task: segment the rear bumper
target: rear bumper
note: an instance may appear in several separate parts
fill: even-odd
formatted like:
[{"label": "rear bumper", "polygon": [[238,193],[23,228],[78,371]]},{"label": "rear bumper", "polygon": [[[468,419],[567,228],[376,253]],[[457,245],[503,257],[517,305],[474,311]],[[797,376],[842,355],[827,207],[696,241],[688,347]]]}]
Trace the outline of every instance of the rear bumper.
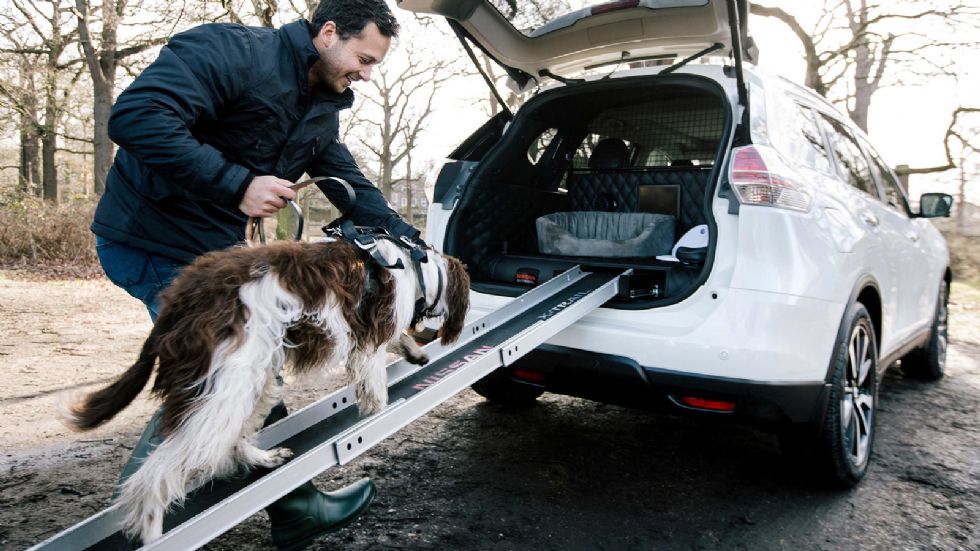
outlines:
[{"label": "rear bumper", "polygon": [[[626,406],[672,412],[727,416],[755,424],[774,425],[789,423],[819,425],[825,410],[829,386],[824,381],[772,383],[675,372],[641,365],[626,357],[587,352],[559,346],[543,345],[507,368],[512,379],[520,383],[533,385],[550,392]],[[734,403],[734,410],[729,412],[714,412],[682,405],[682,396]]]}]

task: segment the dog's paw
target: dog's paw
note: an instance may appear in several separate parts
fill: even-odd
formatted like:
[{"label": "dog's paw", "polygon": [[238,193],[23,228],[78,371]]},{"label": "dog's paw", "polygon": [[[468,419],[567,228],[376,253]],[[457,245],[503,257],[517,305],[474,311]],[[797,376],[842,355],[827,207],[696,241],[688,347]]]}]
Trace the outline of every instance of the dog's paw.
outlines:
[{"label": "dog's paw", "polygon": [[280,466],[288,460],[293,457],[293,453],[291,449],[283,447],[277,447],[263,452],[261,456],[256,458],[257,460],[253,462],[253,465],[268,468],[274,468]]},{"label": "dog's paw", "polygon": [[386,398],[369,395],[365,396],[358,396],[357,400],[359,412],[364,416],[372,415],[382,410],[386,404]]},{"label": "dog's paw", "polygon": [[387,347],[390,352],[400,355],[409,362],[416,365],[424,365],[428,363],[429,359],[425,352],[421,349],[412,336],[405,333],[401,333],[396,340],[392,341]]}]

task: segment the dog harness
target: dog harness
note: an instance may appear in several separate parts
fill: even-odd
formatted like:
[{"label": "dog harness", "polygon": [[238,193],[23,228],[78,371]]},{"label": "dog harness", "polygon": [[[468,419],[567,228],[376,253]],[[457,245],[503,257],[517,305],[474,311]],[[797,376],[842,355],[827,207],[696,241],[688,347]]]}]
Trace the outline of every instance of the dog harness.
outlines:
[{"label": "dog harness", "polygon": [[[421,264],[428,262],[427,246],[423,243],[418,243],[405,236],[396,238],[386,229],[381,227],[355,226],[348,216],[357,200],[355,193],[351,185],[341,178],[320,176],[301,181],[290,186],[293,190],[298,190],[316,182],[329,181],[339,185],[347,192],[347,202],[346,209],[336,205],[342,212],[342,216],[321,229],[329,237],[350,241],[355,245],[376,265],[389,270],[406,269],[400,258],[390,264],[380,253],[377,248],[377,239],[385,239],[408,251],[418,280],[418,291],[411,323],[414,326],[424,318],[433,316],[435,308],[443,291],[444,284],[442,272],[438,269],[438,286],[433,304],[426,305],[426,289]],[[254,242],[256,236],[259,243],[265,244],[265,238],[262,218],[249,218],[246,228],[247,242]],[[299,239],[302,234],[303,222],[302,210],[292,201],[287,201],[299,217],[299,224],[295,239]],[[370,280],[370,268],[367,275]]]},{"label": "dog harness", "polygon": [[388,270],[405,269],[401,258],[391,264],[378,250],[377,244],[379,239],[390,241],[409,253],[418,282],[418,295],[415,303],[411,325],[414,326],[427,317],[432,317],[444,287],[442,271],[437,269],[438,281],[437,291],[432,304],[428,305],[426,299],[426,289],[421,264],[429,261],[427,252],[429,248],[404,236],[395,239],[385,228],[375,227],[355,226],[351,220],[343,216],[322,229],[328,237],[350,241],[356,246],[375,264]]}]

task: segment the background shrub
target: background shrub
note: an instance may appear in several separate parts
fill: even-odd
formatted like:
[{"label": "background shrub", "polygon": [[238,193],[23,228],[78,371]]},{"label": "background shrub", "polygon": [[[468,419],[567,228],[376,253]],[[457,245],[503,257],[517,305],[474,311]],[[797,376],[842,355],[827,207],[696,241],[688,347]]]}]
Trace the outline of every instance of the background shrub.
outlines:
[{"label": "background shrub", "polygon": [[36,198],[18,194],[8,194],[0,198],[0,267],[28,271],[52,277],[93,277],[101,274],[95,250],[94,236],[89,230],[96,203],[95,199],[76,200],[56,206]]}]

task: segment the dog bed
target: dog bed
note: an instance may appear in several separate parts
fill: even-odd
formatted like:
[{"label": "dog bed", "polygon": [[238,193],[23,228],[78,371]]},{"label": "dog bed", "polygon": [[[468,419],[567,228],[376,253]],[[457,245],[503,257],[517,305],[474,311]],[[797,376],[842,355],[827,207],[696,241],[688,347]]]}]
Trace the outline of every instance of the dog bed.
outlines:
[{"label": "dog bed", "polygon": [[558,212],[539,217],[536,221],[536,226],[539,251],[544,254],[591,257],[653,257],[657,255],[669,254],[674,240],[675,220],[674,216],[662,214],[581,211],[577,212]]}]

